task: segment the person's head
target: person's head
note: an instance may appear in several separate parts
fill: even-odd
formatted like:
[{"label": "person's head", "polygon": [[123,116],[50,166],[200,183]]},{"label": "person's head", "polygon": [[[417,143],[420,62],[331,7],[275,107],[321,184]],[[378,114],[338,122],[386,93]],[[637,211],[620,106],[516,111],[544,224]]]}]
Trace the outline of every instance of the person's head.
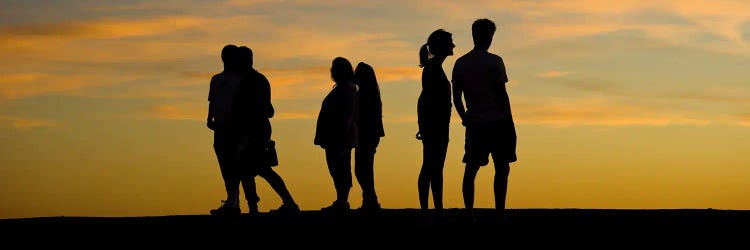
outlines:
[{"label": "person's head", "polygon": [[364,62],[360,62],[356,67],[354,73],[355,83],[362,89],[378,89],[376,76],[373,68],[368,64]]},{"label": "person's head", "polygon": [[424,67],[428,60],[434,57],[445,57],[453,55],[453,49],[455,46],[452,39],[452,34],[442,29],[438,29],[431,33],[427,41],[420,49],[419,58],[420,56],[420,67]]},{"label": "person's head", "polygon": [[496,30],[496,27],[494,22],[490,20],[485,18],[481,18],[474,21],[472,25],[472,35],[475,47],[485,49],[489,49],[493,39],[494,34]]},{"label": "person's head", "polygon": [[338,83],[349,82],[354,80],[354,74],[353,70],[352,65],[348,59],[341,57],[337,57],[333,60],[331,70],[330,68],[331,73],[331,77],[334,82]]},{"label": "person's head", "polygon": [[227,69],[236,67],[238,59],[238,49],[237,45],[229,44],[224,46],[221,52],[221,59],[224,65],[224,68]]},{"label": "person's head", "polygon": [[253,54],[252,50],[248,47],[244,46],[242,46],[238,48],[239,66],[243,69],[253,68]]}]

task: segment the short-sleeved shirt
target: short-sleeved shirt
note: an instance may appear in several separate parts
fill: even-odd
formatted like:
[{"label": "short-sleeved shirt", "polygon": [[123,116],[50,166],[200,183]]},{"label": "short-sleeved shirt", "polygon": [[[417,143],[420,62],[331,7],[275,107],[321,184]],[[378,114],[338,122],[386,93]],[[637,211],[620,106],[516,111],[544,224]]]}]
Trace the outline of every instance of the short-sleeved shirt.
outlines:
[{"label": "short-sleeved shirt", "polygon": [[267,141],[271,139],[271,127],[270,120],[274,115],[274,109],[271,100],[271,90],[269,81],[263,74],[254,69],[243,72],[243,78],[238,89],[238,93],[235,98],[232,111],[232,119],[239,128],[237,129],[248,138],[249,141],[256,142],[263,144]]},{"label": "short-sleeved shirt", "polygon": [[314,140],[314,144],[326,149],[330,148],[335,149],[349,149],[357,147],[359,142],[358,131],[356,124],[358,113],[356,86],[351,82],[337,83],[324,99],[317,119],[316,130]]},{"label": "short-sleeved shirt", "polygon": [[227,128],[229,124],[235,97],[241,80],[241,77],[237,74],[222,72],[211,77],[208,101],[212,103],[211,107],[212,107],[211,113],[213,114],[213,120],[216,128],[221,129]]},{"label": "short-sleeved shirt", "polygon": [[422,90],[418,99],[417,111],[418,115],[418,122],[423,126],[439,126],[450,123],[451,110],[452,106],[451,97],[451,85],[443,69],[440,64],[432,62],[428,62],[425,66],[422,72]]},{"label": "short-sleeved shirt", "polygon": [[509,98],[505,86],[508,81],[508,79],[503,59],[499,56],[486,51],[478,50],[473,50],[456,60],[453,70],[452,82],[454,90],[460,88],[463,92],[464,98],[466,105],[466,116],[463,122],[466,124],[475,124],[486,123],[495,121],[508,120],[512,121],[512,116]]}]

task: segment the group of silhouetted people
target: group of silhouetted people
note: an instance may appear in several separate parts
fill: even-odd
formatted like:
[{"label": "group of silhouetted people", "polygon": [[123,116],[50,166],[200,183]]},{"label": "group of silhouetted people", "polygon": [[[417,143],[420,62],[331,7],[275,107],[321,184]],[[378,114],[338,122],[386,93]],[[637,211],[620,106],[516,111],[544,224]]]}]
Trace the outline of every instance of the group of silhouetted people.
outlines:
[{"label": "group of silhouetted people", "polygon": [[[420,207],[424,211],[429,211],[429,195],[431,190],[435,211],[443,210],[443,172],[449,140],[449,129],[451,110],[454,105],[465,129],[465,152],[462,160],[466,165],[463,178],[462,191],[465,206],[473,216],[474,182],[479,169],[489,164],[490,153],[495,167],[494,188],[496,209],[501,217],[504,213],[510,162],[516,162],[516,134],[508,96],[505,85],[508,81],[504,63],[501,57],[488,51],[497,27],[491,20],[483,18],[472,23],[473,49],[456,60],[450,81],[441,66],[447,57],[453,55],[453,43],[452,34],[442,29],[433,31],[419,51],[422,87],[417,106],[419,132],[415,136],[423,144],[423,160],[417,183]],[[250,214],[258,212],[258,200],[254,178],[260,176],[267,180],[283,201],[281,207],[270,212],[295,213],[301,212],[282,179],[273,169],[278,163],[269,119],[273,117],[274,111],[270,95],[270,85],[266,77],[253,68],[252,50],[244,46],[226,45],[221,52],[225,70],[211,78],[207,126],[214,131],[214,146],[228,196],[219,208],[211,210],[211,215],[237,215],[241,213],[239,206],[239,185],[243,187]],[[345,57],[336,57],[332,63],[329,74],[335,85],[323,100],[317,120],[314,143],[324,149],[327,166],[336,191],[336,198],[330,206],[322,208],[323,212],[342,213],[350,211],[349,194],[352,187],[352,151],[355,151],[354,172],[362,190],[362,212],[378,212],[381,208],[374,186],[374,157],[381,138],[385,136],[382,118],[382,104],[376,75],[371,65],[361,62],[354,67]]]},{"label": "group of silhouetted people", "polygon": [[221,55],[225,70],[211,78],[208,100],[209,104],[207,122],[207,127],[214,131],[214,147],[225,186],[227,197],[219,208],[209,211],[213,215],[234,215],[242,213],[239,206],[239,187],[242,186],[249,208],[249,213],[257,213],[259,198],[256,191],[255,177],[260,176],[266,180],[282,199],[283,203],[275,212],[288,212],[295,213],[301,211],[288,190],[283,180],[272,168],[277,165],[275,152],[275,143],[271,138],[272,131],[270,119],[275,114],[271,99],[270,84],[265,76],[253,68],[253,54],[251,49],[245,46],[226,45],[222,50]]}]

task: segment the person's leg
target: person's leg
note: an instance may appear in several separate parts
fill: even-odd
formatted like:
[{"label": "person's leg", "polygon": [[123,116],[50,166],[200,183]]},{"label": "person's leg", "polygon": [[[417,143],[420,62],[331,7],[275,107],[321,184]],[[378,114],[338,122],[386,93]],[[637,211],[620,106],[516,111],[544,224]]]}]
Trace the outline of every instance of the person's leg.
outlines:
[{"label": "person's leg", "polygon": [[507,190],[509,172],[510,170],[508,162],[495,160],[493,155],[494,167],[495,165],[494,186],[495,206],[498,213],[503,217],[506,202]]},{"label": "person's leg", "polygon": [[348,203],[350,190],[351,190],[353,181],[352,174],[352,168],[351,149],[347,149],[340,153],[340,169],[339,174],[340,184],[337,189],[340,189],[340,195],[336,196],[338,200]]},{"label": "person's leg", "polygon": [[351,167],[351,149],[326,149],[326,158],[329,171],[334,183],[337,197],[335,202],[344,203],[348,203],[349,192],[352,184]]},{"label": "person's leg", "polygon": [[434,156],[435,161],[431,173],[431,185],[433,196],[433,200],[434,206],[436,210],[443,210],[443,174],[448,145],[449,140],[448,139],[449,134],[448,127],[448,123],[446,126],[441,129],[439,140],[435,144],[434,152]]},{"label": "person's leg", "polygon": [[365,144],[357,148],[355,152],[355,175],[362,190],[362,206],[376,206],[378,203],[374,185],[374,156],[376,152],[376,148],[370,144]]},{"label": "person's leg", "polygon": [[296,205],[296,203],[289,191],[284,181],[281,176],[270,167],[264,167],[260,169],[258,173],[261,177],[267,181],[272,188],[279,196],[284,204],[292,205]]},{"label": "person's leg", "polygon": [[240,177],[238,172],[237,163],[233,156],[235,144],[230,135],[224,132],[215,132],[214,144],[214,148],[220,168],[222,177],[223,178],[227,197],[223,202],[222,206],[216,209],[213,209],[209,212],[216,215],[225,214],[240,214],[239,203],[239,193]]},{"label": "person's leg", "polygon": [[466,165],[462,182],[462,191],[465,207],[470,214],[473,220],[475,219],[474,210],[475,179],[480,167],[488,164],[489,151],[484,142],[486,139],[482,133],[482,127],[475,125],[470,125],[466,126],[465,147],[465,153],[463,161]]},{"label": "person's leg", "polygon": [[467,164],[464,173],[462,185],[462,191],[464,202],[465,208],[472,211],[474,204],[474,195],[475,191],[474,186],[476,176],[480,167],[475,164]]},{"label": "person's leg", "polygon": [[240,170],[240,183],[242,187],[244,194],[246,200],[248,205],[248,213],[253,214],[258,212],[258,203],[260,199],[257,193],[256,182],[255,177],[257,176],[256,167],[254,164],[247,159],[242,159],[238,162]]},{"label": "person's leg", "polygon": [[238,170],[240,181],[248,206],[250,215],[258,212],[258,203],[260,199],[257,193],[256,181],[255,178],[258,174],[257,170],[258,168],[259,160],[262,156],[261,153],[263,149],[260,145],[247,145],[247,147],[244,151],[238,153],[235,149],[235,156],[238,166]]},{"label": "person's leg", "polygon": [[517,160],[516,153],[516,134],[513,122],[499,122],[494,130],[487,132],[489,133],[493,133],[492,137],[496,139],[492,140],[495,142],[492,153],[493,160],[495,168],[495,172],[493,184],[494,188],[495,206],[498,218],[502,221],[504,221],[507,196],[508,180],[510,169],[510,162],[513,162]]},{"label": "person's leg", "polygon": [[225,200],[229,200],[231,188],[230,182],[231,184],[231,169],[229,165],[228,159],[225,155],[223,145],[222,146],[223,141],[215,136],[214,146],[214,150],[216,155],[220,170],[221,176],[223,180],[227,197]]},{"label": "person's leg", "polygon": [[235,179],[233,178],[234,174],[232,172],[234,168],[231,165],[232,156],[228,153],[231,146],[230,143],[229,138],[224,132],[220,131],[216,131],[214,134],[214,143],[213,147],[215,152],[220,169],[220,172],[225,186],[225,190],[227,194],[226,200],[230,200],[232,196],[232,192],[234,188]]},{"label": "person's leg", "polygon": [[430,186],[432,175],[431,171],[433,163],[434,153],[432,149],[433,145],[429,140],[423,136],[422,140],[423,148],[422,165],[419,173],[418,180],[418,191],[420,206],[423,211],[429,209],[429,200]]},{"label": "person's leg", "polygon": [[243,173],[242,177],[241,177],[240,181],[248,206],[248,213],[252,214],[258,212],[258,203],[260,200],[259,196],[257,195],[257,191],[255,178],[255,174]]}]

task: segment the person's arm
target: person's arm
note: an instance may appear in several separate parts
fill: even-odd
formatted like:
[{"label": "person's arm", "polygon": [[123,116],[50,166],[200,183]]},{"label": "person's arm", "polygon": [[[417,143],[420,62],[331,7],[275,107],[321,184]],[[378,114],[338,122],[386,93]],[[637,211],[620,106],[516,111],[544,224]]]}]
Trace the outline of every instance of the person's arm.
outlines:
[{"label": "person's arm", "polygon": [[462,97],[463,93],[463,84],[461,81],[460,77],[457,73],[455,66],[452,73],[452,91],[454,106],[458,114],[462,121],[462,124],[465,125],[466,112]]},{"label": "person's arm", "polygon": [[260,84],[261,90],[260,88],[261,93],[259,102],[263,105],[261,108],[262,115],[267,118],[272,118],[275,112],[271,101],[271,90],[270,83],[264,75],[260,74],[260,80],[261,86]]},{"label": "person's arm", "polygon": [[210,130],[214,130],[214,122],[213,120],[214,116],[213,112],[214,108],[214,101],[213,103],[214,95],[214,80],[212,77],[210,84],[209,92],[208,97],[208,108],[206,125]]},{"label": "person's arm", "polygon": [[495,84],[496,88],[494,89],[495,93],[494,92],[498,104],[502,103],[506,102],[500,98],[502,98],[507,96],[507,92],[506,91],[505,86],[509,81],[508,79],[506,70],[503,59],[501,57],[497,57],[499,58],[497,66],[497,84]]},{"label": "person's arm", "polygon": [[206,124],[207,126],[210,130],[214,130],[213,111],[213,102],[211,102],[209,101],[208,109],[207,122]]}]

